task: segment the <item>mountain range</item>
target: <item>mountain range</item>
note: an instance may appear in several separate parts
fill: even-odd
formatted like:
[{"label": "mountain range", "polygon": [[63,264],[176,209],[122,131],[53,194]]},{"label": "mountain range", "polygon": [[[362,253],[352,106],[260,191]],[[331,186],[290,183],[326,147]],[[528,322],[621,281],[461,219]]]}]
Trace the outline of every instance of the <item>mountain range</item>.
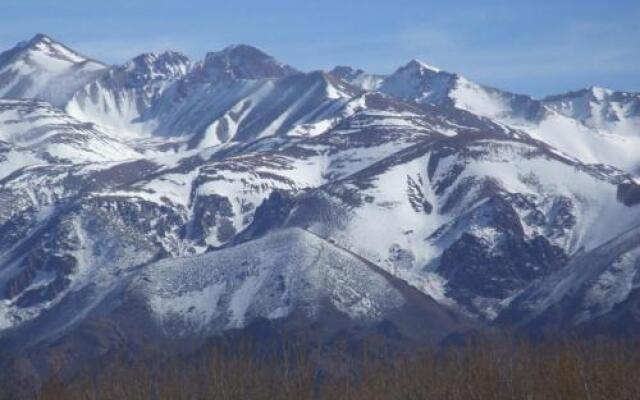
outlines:
[{"label": "mountain range", "polygon": [[142,54],[121,65],[110,66],[82,55],[42,33],[0,54],[0,350],[26,373],[45,374],[61,356],[71,366],[121,348],[191,349],[224,332],[246,330],[265,319],[288,329],[311,333],[322,343],[344,335],[361,338],[375,335],[404,345],[421,342],[438,345],[469,333],[503,328],[533,335],[596,334],[637,335],[640,320],[640,94],[593,87],[538,99],[480,84],[414,59],[385,76],[342,65],[328,71],[302,72],[249,45],[233,45],[194,61],[175,51]]}]

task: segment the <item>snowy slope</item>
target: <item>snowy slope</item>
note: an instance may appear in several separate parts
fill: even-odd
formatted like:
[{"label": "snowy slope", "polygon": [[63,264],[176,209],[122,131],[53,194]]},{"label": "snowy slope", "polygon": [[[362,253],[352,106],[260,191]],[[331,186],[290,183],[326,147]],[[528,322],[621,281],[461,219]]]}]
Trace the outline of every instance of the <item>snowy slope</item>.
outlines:
[{"label": "snowy slope", "polygon": [[558,112],[549,110],[539,122],[533,123],[518,121],[506,121],[516,128],[524,130],[534,137],[550,144],[570,156],[575,157],[586,163],[611,165],[637,176],[640,172],[640,138],[636,135],[621,134],[611,131],[589,127],[580,121],[564,115]]},{"label": "snowy slope", "polygon": [[335,179],[349,175],[419,141],[448,135],[456,126],[448,126],[445,119],[427,115],[423,111],[378,94],[368,94],[355,100],[361,109],[345,119],[336,127],[321,135],[280,138],[267,138],[248,145],[231,144],[218,152],[215,148],[180,156],[156,156],[152,161],[163,166],[161,170],[116,191],[109,191],[108,195],[143,200],[162,206],[168,203],[183,207],[191,213],[185,236],[196,242],[196,247],[223,245],[249,225],[256,208],[275,190],[296,194],[321,186]]},{"label": "snowy slope", "polygon": [[19,43],[13,48],[0,54],[0,97],[37,99],[47,101],[57,106],[61,106],[65,104],[74,92],[106,68],[102,63],[87,58],[45,35],[39,34],[28,41]]},{"label": "snowy slope", "polygon": [[440,106],[452,106],[469,111],[477,115],[498,119],[514,119],[535,120],[541,111],[541,106],[527,96],[514,94],[478,84],[467,79],[460,75],[441,70],[417,60],[413,60],[384,79],[380,87],[381,91],[397,97],[422,103]]},{"label": "snowy slope", "polygon": [[349,103],[355,94],[355,89],[330,75],[319,72],[304,74],[251,46],[239,45],[228,47],[218,52],[208,53],[202,62],[191,64],[181,55],[174,53],[140,56],[122,67],[116,67],[77,93],[65,108],[75,118],[96,123],[114,135],[128,139],[155,137],[173,138],[188,148],[202,148],[233,141],[245,141],[264,137],[282,135],[315,135],[325,131],[353,112]]},{"label": "snowy slope", "polygon": [[[6,325],[20,326],[29,321],[39,321],[57,313],[56,308],[71,296],[91,285],[91,273],[84,273],[100,266],[104,286],[119,283],[118,275],[139,263],[147,262],[158,256],[171,257],[196,253],[233,243],[235,237],[252,224],[257,209],[276,190],[296,196],[358,171],[418,142],[451,136],[464,121],[426,113],[420,109],[379,94],[367,94],[357,100],[361,109],[324,134],[311,136],[268,138],[244,145],[237,144],[195,152],[149,156],[142,160],[86,166],[68,165],[52,168],[34,168],[21,172],[2,185],[4,190],[0,195],[1,222],[6,239],[0,253],[4,270],[0,283],[10,295],[5,304]],[[56,262],[57,267],[48,267],[46,261],[52,257]],[[111,243],[109,253],[104,253],[105,243]],[[47,291],[47,297],[38,297],[42,291]],[[105,267],[105,255],[111,267]]]},{"label": "snowy slope", "polygon": [[[153,317],[168,337],[197,336],[219,332],[225,329],[242,327],[259,317],[273,319],[285,318],[295,313],[310,320],[316,319],[329,308],[351,320],[367,324],[375,324],[385,319],[394,320],[394,315],[413,311],[417,306],[414,299],[407,295],[406,289],[366,262],[303,230],[291,229],[275,232],[263,238],[239,245],[233,248],[196,257],[170,260],[149,266],[135,282],[130,290],[141,293]],[[461,327],[452,317],[434,307],[430,316],[438,327],[429,332],[433,339],[440,340],[452,330]]]},{"label": "snowy slope", "polygon": [[639,128],[638,121],[639,98],[631,93],[617,92],[596,88],[552,97],[539,101],[524,95],[515,94],[478,84],[460,75],[440,70],[416,60],[412,60],[384,80],[379,89],[389,94],[415,102],[443,107],[456,107],[494,120],[525,131],[535,138],[546,142],[568,155],[587,163],[611,165],[634,174],[640,173],[640,154],[632,149],[640,148],[637,132]]},{"label": "snowy slope", "polygon": [[136,158],[141,155],[124,143],[113,137],[100,131],[90,123],[82,123],[47,103],[28,100],[10,100],[0,99],[0,140],[22,147],[27,148],[39,154],[40,158],[55,162],[83,162],[114,161]]},{"label": "snowy slope", "polygon": [[621,234],[640,219],[640,209],[628,207],[617,200],[619,179],[625,179],[613,171],[599,171],[563,157],[542,145],[529,141],[523,142],[502,136],[480,136],[476,139],[463,135],[417,144],[347,178],[327,186],[301,203],[295,211],[292,221],[333,239],[379,264],[390,272],[444,302],[456,302],[472,313],[491,318],[514,296],[537,278],[558,269],[576,252],[592,249]]},{"label": "snowy slope", "polygon": [[319,134],[336,125],[343,118],[353,113],[358,103],[352,101],[355,94],[353,89],[321,72],[313,72],[308,74],[296,74],[277,79],[237,79],[217,81],[188,88],[188,95],[179,103],[172,103],[168,111],[163,107],[170,102],[173,92],[168,92],[153,111],[160,113],[158,135],[186,135],[189,139],[189,147],[205,147],[233,141],[249,141],[254,139],[272,136],[311,136]]},{"label": "snowy slope", "polygon": [[80,120],[95,123],[115,136],[124,139],[135,139],[149,136],[155,127],[152,121],[146,122],[142,121],[143,117],[167,88],[188,73],[192,67],[191,61],[185,56],[176,52],[168,51],[163,53],[148,53],[138,56],[121,66],[112,67],[98,78],[76,92],[66,105],[66,109],[69,114]]},{"label": "snowy slope", "polygon": [[0,180],[1,180],[22,169],[34,165],[45,164],[48,162],[41,157],[38,153],[26,148],[22,148],[0,140]]},{"label": "snowy slope", "polygon": [[548,97],[543,100],[544,104],[562,114],[575,119],[596,130],[609,132],[622,136],[640,136],[640,94],[627,92],[617,91],[599,87],[591,87],[579,91]]}]

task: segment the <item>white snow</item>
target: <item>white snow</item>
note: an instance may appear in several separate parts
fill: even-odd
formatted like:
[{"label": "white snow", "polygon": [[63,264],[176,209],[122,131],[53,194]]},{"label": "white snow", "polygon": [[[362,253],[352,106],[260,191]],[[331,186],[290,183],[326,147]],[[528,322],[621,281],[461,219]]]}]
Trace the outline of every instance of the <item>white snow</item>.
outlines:
[{"label": "white snow", "polygon": [[145,268],[144,279],[137,280],[134,288],[144,294],[154,314],[167,333],[180,336],[201,332],[243,327],[249,320],[259,316],[267,318],[284,318],[292,309],[299,309],[312,316],[326,299],[340,311],[356,319],[377,320],[383,315],[383,310],[397,309],[405,303],[402,297],[384,278],[347,253],[310,234],[296,228],[274,233],[264,238],[228,249],[199,256],[163,261]]},{"label": "white snow", "polygon": [[63,105],[70,96],[96,73],[105,68],[103,64],[88,59],[76,53],[47,37],[43,37],[37,42],[20,44],[16,47],[19,53],[9,64],[0,65],[0,75],[6,74],[13,77],[12,81],[0,85],[0,96],[4,97],[10,94],[20,98],[36,98],[49,101],[56,105]]},{"label": "white snow", "polygon": [[499,95],[495,94],[463,77],[459,77],[456,81],[455,86],[449,95],[455,101],[455,105],[460,108],[474,113],[481,116],[492,117],[494,118],[499,117],[509,112],[510,108],[503,98]]}]

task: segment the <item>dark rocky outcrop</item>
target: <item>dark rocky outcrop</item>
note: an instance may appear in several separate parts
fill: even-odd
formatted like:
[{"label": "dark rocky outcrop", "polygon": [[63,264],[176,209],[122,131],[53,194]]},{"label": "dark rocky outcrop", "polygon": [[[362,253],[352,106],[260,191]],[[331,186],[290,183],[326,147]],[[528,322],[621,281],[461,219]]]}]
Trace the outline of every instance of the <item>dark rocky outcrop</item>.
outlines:
[{"label": "dark rocky outcrop", "polygon": [[626,183],[622,183],[618,185],[617,195],[617,199],[621,202],[627,206],[631,207],[640,203],[640,185],[634,182],[628,182]]},{"label": "dark rocky outcrop", "polygon": [[271,230],[276,229],[283,226],[293,208],[296,203],[294,196],[286,192],[277,190],[270,193],[269,197],[266,199],[256,208],[252,222],[248,227],[237,235],[235,237],[230,245],[234,245],[261,237]]}]

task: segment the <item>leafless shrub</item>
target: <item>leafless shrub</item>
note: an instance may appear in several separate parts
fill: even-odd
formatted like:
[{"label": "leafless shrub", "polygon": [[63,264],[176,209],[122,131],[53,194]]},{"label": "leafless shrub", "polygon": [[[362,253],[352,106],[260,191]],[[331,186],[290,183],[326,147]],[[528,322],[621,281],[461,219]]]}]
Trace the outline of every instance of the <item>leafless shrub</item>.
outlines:
[{"label": "leafless shrub", "polygon": [[82,373],[66,384],[54,377],[42,387],[36,398],[42,400],[190,399],[245,400],[290,399],[383,400],[387,399],[514,400],[611,400],[640,399],[640,350],[635,342],[606,340],[566,340],[536,344],[506,336],[476,339],[463,346],[439,350],[427,348],[414,351],[410,354],[373,350],[365,347],[360,354],[347,354],[340,345],[322,353],[313,352],[301,342],[283,340],[266,351],[256,344],[227,346],[223,343],[208,346],[196,355],[171,357],[164,360],[153,359],[134,363],[118,362],[98,373]]}]

